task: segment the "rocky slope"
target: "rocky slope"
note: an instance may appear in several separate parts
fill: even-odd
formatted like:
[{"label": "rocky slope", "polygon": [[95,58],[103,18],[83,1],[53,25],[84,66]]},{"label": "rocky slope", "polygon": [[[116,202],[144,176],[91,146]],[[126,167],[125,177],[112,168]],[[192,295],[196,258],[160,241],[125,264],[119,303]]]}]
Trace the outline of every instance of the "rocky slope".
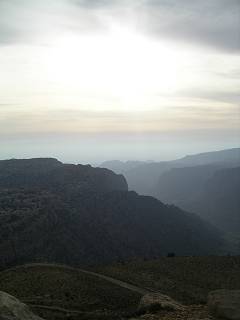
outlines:
[{"label": "rocky slope", "polygon": [[3,320],[44,320],[38,316],[37,316],[31,312],[29,308],[24,304],[14,297],[4,292],[0,291],[0,319]]}]

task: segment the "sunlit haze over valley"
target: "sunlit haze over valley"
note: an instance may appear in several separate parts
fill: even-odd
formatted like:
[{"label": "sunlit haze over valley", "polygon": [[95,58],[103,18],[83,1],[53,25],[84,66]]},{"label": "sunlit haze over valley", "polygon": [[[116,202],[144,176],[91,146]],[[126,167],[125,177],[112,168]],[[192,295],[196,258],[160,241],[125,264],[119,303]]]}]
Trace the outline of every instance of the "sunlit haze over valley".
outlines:
[{"label": "sunlit haze over valley", "polygon": [[121,159],[161,160],[177,158],[191,153],[237,147],[239,143],[240,102],[240,89],[239,2],[235,0],[225,1],[139,1],[83,1],[65,0],[39,1],[31,0],[16,1],[0,1],[0,142],[2,158],[53,156],[65,161],[97,163],[104,160],[116,158]]}]

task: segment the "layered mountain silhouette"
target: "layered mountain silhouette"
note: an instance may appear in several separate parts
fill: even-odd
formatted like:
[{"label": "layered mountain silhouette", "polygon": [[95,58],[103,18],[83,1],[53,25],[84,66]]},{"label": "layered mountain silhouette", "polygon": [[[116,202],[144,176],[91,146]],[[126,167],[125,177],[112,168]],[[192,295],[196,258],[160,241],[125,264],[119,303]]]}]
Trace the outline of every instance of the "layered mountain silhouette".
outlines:
[{"label": "layered mountain silhouette", "polygon": [[111,161],[106,161],[101,164],[100,167],[107,168],[115,172],[116,173],[124,173],[141,165],[147,164],[148,163],[152,163],[150,160],[149,162],[143,161],[127,161],[113,160],[109,160]]},{"label": "layered mountain silhouette", "polygon": [[193,214],[188,213],[173,206],[165,205],[158,200],[148,196],[141,196],[134,192],[127,191],[127,184],[123,176],[114,174],[111,170],[80,165],[66,165],[54,159],[32,159],[28,160],[16,160],[0,161],[0,267],[22,263],[37,261],[66,263],[71,265],[94,264],[137,257],[145,257],[150,258],[165,255],[170,251],[180,255],[200,255],[220,252],[223,242],[220,234],[216,229]]},{"label": "layered mountain silhouette", "polygon": [[240,162],[240,148],[232,149],[187,156],[181,159],[166,162],[154,163],[147,163],[136,166],[132,169],[125,171],[118,171],[123,173],[127,180],[130,190],[135,190],[142,194],[152,195],[165,203],[173,204],[180,207],[184,210],[196,213],[223,231],[229,233],[240,234],[240,205],[239,201],[240,197],[240,178],[239,174]]},{"label": "layered mountain silhouette", "polygon": [[188,204],[196,201],[203,192],[205,190],[207,181],[219,170],[223,169],[225,165],[217,164],[211,164],[207,165],[192,166],[181,168],[173,168],[164,173],[160,176],[158,181],[156,185],[152,191],[155,196],[163,201],[167,203],[173,203],[183,208],[188,207]]},{"label": "layered mountain silhouette", "polygon": [[240,148],[235,148],[231,149],[218,151],[202,153],[194,155],[189,155],[177,160],[158,162],[145,162],[129,161],[125,162],[113,161],[104,162],[101,166],[112,170],[117,173],[122,173],[126,178],[128,183],[129,189],[145,195],[156,195],[158,190],[157,189],[157,184],[158,186],[160,176],[165,173],[172,169],[199,166],[216,165],[216,169],[220,168],[224,168],[235,167],[240,165]]}]

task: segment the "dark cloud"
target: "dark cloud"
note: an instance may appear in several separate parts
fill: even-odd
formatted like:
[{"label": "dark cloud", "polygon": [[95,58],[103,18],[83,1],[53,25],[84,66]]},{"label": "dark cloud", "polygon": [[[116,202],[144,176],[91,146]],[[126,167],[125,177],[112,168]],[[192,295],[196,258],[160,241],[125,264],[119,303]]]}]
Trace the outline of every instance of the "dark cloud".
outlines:
[{"label": "dark cloud", "polygon": [[162,1],[151,0],[153,1],[144,1],[147,10],[142,13],[146,29],[148,32],[161,37],[171,38],[177,41],[184,41],[184,42],[213,47],[217,49],[232,52],[240,52],[240,0],[204,0],[200,1],[184,0],[178,1],[176,0]]},{"label": "dark cloud", "polygon": [[131,19],[134,19],[139,29],[153,35],[172,39],[176,41],[182,41],[200,45],[213,47],[217,49],[232,52],[240,52],[240,0],[203,0],[199,1],[189,0],[132,0],[127,1],[121,0],[71,0],[78,6],[94,9],[104,8],[108,10],[112,8],[121,8],[126,10],[132,9],[132,14]]}]

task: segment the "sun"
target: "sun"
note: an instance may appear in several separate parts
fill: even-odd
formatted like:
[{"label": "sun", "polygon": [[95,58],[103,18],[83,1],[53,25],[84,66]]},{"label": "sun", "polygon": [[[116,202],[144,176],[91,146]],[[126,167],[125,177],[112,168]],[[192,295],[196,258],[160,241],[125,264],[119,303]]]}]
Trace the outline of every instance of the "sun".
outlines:
[{"label": "sun", "polygon": [[106,34],[90,34],[86,35],[66,34],[54,40],[46,55],[46,66],[49,79],[56,84],[60,90],[74,94],[98,97],[106,97],[120,101],[121,108],[138,108],[145,100],[149,102],[149,96],[169,94],[177,89],[187,80],[186,75],[183,71],[185,58],[172,46],[167,43],[160,42],[128,29],[114,26]]}]

